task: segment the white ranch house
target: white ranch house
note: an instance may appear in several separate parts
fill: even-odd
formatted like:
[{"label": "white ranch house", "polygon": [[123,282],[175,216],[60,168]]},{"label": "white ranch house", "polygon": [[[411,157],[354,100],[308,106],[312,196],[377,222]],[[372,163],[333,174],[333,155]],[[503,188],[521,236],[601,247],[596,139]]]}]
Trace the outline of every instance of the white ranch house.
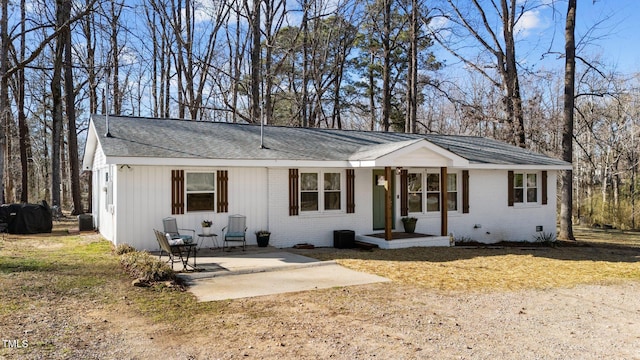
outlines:
[{"label": "white ranch house", "polygon": [[[407,216],[418,218],[416,232],[433,235],[419,243],[405,243],[401,240],[382,241],[381,247],[448,245],[450,236],[488,243],[503,241],[533,241],[540,232],[556,233],[556,179],[559,171],[571,168],[571,164],[493,140],[479,137],[412,134],[266,126],[182,120],[93,115],[91,119],[82,168],[92,172],[92,212],[94,225],[105,238],[116,244],[127,243],[139,249],[158,250],[153,229],[162,229],[162,218],[174,216],[180,228],[200,229],[201,220],[212,220],[214,232],[220,234],[230,214],[241,214],[247,217],[247,240],[249,245],[256,244],[254,232],[263,229],[271,231],[270,246],[284,248],[304,243],[333,247],[333,230],[353,230],[359,239],[370,241],[367,235],[403,229],[401,218]],[[388,194],[382,185],[390,178]]]}]

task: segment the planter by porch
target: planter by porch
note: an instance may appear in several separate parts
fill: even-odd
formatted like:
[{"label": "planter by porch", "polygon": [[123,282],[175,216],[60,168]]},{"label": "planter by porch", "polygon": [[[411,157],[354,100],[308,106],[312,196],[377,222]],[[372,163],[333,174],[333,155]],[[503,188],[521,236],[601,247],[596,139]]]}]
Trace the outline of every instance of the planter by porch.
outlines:
[{"label": "planter by porch", "polygon": [[211,233],[211,227],[202,227],[202,234],[205,235],[210,235]]},{"label": "planter by porch", "polygon": [[415,231],[417,220],[417,218],[402,218],[402,222],[406,233],[414,233]]},{"label": "planter by porch", "polygon": [[256,232],[256,235],[258,247],[267,247],[269,243],[270,235],[270,233],[266,232],[262,231],[264,232]]}]

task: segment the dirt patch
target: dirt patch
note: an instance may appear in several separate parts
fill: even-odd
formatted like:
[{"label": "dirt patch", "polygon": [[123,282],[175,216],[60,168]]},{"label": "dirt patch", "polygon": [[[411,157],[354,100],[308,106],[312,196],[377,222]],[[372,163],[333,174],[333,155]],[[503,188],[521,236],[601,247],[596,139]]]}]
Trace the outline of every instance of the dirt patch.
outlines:
[{"label": "dirt patch", "polygon": [[[0,359],[230,359],[247,358],[270,359],[360,359],[364,358],[425,359],[638,359],[640,352],[640,278],[637,267],[640,256],[637,248],[623,249],[595,247],[524,250],[518,249],[423,249],[368,251],[324,249],[298,250],[303,254],[344,261],[358,270],[393,277],[392,282],[202,303],[198,303],[190,293],[160,288],[133,288],[130,279],[114,267],[118,261],[106,258],[104,245],[96,239],[60,239],[67,244],[79,243],[63,253],[54,245],[44,253],[39,244],[25,256],[24,250],[30,239],[5,241],[0,249],[0,340]],[[24,341],[27,347],[10,346]]]},{"label": "dirt patch", "polygon": [[378,284],[220,302],[218,311],[192,319],[188,327],[173,327],[157,323],[127,307],[128,299],[121,299],[116,313],[113,307],[69,299],[55,307],[38,307],[15,317],[14,322],[1,324],[3,338],[28,339],[28,349],[1,349],[0,356],[7,358],[79,358],[114,359],[130,358],[149,359],[227,359],[246,358],[277,359],[288,358],[305,359],[406,358],[472,359],[481,358],[504,359],[574,358],[587,359],[618,358],[636,359],[640,351],[640,283],[628,282],[623,284],[580,286],[576,288],[510,292],[468,293],[443,293],[394,284]]}]

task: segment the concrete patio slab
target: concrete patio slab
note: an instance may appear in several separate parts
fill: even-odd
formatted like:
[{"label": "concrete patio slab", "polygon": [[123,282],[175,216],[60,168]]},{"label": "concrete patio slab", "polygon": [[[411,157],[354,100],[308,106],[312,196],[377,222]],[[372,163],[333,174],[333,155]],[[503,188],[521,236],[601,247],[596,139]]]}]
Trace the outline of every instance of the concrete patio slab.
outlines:
[{"label": "concrete patio slab", "polygon": [[336,287],[358,285],[390,281],[386,278],[345,268],[332,261],[319,261],[315,259],[279,250],[274,250],[265,252],[248,252],[230,255],[224,254],[216,254],[212,256],[198,256],[197,265],[201,271],[177,274],[188,284],[188,290],[194,294],[199,301],[214,301],[311,290]]}]

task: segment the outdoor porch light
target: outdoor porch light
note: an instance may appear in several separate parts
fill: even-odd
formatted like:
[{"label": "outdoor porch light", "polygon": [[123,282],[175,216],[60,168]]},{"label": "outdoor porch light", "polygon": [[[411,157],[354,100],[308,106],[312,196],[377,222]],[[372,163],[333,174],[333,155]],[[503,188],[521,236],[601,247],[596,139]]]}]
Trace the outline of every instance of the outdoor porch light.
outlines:
[{"label": "outdoor porch light", "polygon": [[380,186],[385,186],[387,185],[387,181],[383,175],[379,175],[377,179],[377,185]]},{"label": "outdoor porch light", "polygon": [[396,167],[396,175],[400,175],[403,168],[401,167]]}]

